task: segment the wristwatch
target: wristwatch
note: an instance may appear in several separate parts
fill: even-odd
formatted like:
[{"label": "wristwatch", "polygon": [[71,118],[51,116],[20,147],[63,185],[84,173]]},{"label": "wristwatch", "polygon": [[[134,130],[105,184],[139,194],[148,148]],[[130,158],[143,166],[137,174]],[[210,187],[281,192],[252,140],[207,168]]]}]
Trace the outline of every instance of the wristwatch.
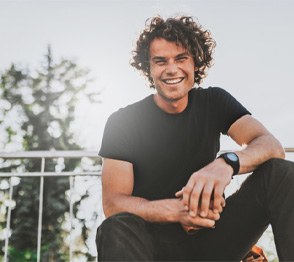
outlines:
[{"label": "wristwatch", "polygon": [[223,158],[227,164],[231,166],[233,168],[233,172],[232,176],[238,174],[240,167],[239,158],[237,154],[233,152],[226,152],[228,153],[224,153],[218,156],[218,158]]}]

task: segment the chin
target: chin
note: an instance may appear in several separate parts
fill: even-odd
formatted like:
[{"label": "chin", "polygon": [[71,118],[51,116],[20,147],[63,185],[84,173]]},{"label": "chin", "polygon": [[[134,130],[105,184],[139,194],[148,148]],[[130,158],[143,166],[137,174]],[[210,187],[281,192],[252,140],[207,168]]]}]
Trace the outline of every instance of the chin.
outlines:
[{"label": "chin", "polygon": [[160,96],[167,101],[174,102],[175,102],[180,100],[184,97],[180,95],[172,95],[164,94]]}]

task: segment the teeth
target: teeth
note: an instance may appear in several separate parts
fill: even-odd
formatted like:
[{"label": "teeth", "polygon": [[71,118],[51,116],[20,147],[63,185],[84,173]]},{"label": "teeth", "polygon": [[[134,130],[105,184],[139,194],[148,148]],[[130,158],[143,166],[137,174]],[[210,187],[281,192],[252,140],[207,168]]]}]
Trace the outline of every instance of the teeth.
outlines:
[{"label": "teeth", "polygon": [[182,78],[177,78],[175,79],[168,79],[164,80],[165,83],[170,84],[175,84],[179,83],[184,79]]}]

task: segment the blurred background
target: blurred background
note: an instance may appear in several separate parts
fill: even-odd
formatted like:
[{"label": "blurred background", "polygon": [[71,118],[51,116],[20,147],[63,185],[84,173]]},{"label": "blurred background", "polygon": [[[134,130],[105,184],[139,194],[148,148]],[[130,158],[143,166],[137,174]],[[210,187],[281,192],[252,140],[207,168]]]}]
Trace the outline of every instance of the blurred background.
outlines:
[{"label": "blurred background", "polygon": [[[37,1],[0,1],[0,155],[0,172],[14,173],[39,172],[42,168],[41,158],[5,158],[4,154],[13,152],[37,150],[47,151],[72,150],[91,151],[91,154],[81,154],[79,158],[66,158],[61,156],[47,159],[43,167],[46,172],[100,172],[101,160],[92,154],[98,153],[106,120],[111,113],[152,93],[145,78],[128,65],[137,38],[149,17],[160,15],[164,18],[183,14],[194,16],[202,26],[210,31],[217,43],[214,66],[210,70],[201,87],[219,86],[227,90],[234,96],[279,139],[285,148],[294,147],[293,130],[294,126],[293,79],[294,37],[293,33],[294,21],[294,2],[290,0],[259,0],[153,1],[134,0],[100,1],[41,0]],[[41,261],[96,261],[95,230],[102,220],[100,180],[98,176],[75,176],[72,181],[66,175],[59,178],[50,176],[45,178],[41,252]],[[0,181],[0,258],[5,255],[5,240],[9,238],[8,261],[37,261],[37,230],[39,207],[40,177],[2,176]],[[277,259],[270,228],[260,242],[272,262]],[[222,137],[222,149],[233,149],[238,147],[226,137]],[[228,189],[228,194],[239,186],[243,178],[237,178]],[[11,226],[7,230],[7,218],[9,207],[11,211]],[[293,154],[288,153],[286,158],[294,160]],[[8,195],[13,187],[12,200]]]}]

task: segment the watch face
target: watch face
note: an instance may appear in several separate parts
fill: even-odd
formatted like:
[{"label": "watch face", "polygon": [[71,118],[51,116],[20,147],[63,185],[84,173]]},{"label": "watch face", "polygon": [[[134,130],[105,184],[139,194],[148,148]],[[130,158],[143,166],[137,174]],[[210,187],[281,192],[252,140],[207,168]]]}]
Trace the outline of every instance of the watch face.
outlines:
[{"label": "watch face", "polygon": [[238,161],[238,158],[236,154],[234,153],[227,153],[227,155],[228,159],[235,162],[236,161]]}]

